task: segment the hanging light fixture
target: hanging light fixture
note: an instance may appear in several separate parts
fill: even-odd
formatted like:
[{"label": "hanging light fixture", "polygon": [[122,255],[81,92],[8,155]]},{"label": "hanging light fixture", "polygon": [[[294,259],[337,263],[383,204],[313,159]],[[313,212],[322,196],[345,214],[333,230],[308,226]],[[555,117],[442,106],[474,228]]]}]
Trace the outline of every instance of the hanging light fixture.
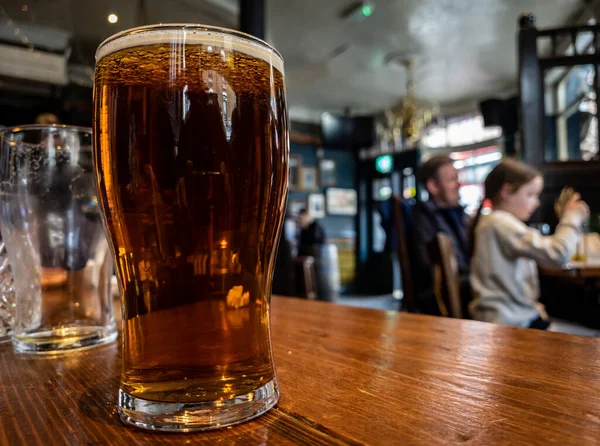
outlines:
[{"label": "hanging light fixture", "polygon": [[386,59],[386,63],[390,66],[401,68],[405,71],[406,77],[406,97],[395,106],[385,112],[388,130],[388,135],[386,139],[396,147],[400,146],[405,147],[414,147],[419,141],[422,135],[424,128],[432,121],[433,115],[437,113],[436,109],[417,100],[415,94],[414,69],[414,60],[400,54],[391,54]]},{"label": "hanging light fixture", "polygon": [[406,72],[407,80],[406,88],[407,92],[405,100],[403,101],[401,113],[402,121],[402,133],[405,140],[413,143],[417,141],[420,136],[420,123],[417,115],[418,111],[418,106],[414,94],[413,63],[410,59],[404,62]]}]

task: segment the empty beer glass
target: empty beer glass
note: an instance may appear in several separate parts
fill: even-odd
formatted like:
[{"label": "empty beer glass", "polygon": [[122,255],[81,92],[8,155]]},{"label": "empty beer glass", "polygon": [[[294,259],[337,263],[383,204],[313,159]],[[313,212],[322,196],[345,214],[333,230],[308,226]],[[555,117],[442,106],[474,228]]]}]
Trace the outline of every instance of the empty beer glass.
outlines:
[{"label": "empty beer glass", "polygon": [[17,352],[38,353],[53,353],[103,344],[113,340],[117,337],[110,290],[112,263],[99,211],[92,165],[91,129],[62,126],[23,126],[2,129],[0,153],[0,231],[6,247],[14,281],[15,307],[13,334],[13,346]]}]

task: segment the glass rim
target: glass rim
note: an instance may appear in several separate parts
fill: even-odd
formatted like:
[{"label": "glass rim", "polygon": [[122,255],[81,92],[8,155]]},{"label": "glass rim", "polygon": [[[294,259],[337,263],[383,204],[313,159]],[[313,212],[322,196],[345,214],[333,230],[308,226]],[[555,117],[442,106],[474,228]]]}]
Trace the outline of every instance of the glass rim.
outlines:
[{"label": "glass rim", "polygon": [[0,136],[5,133],[17,133],[22,131],[33,130],[66,130],[75,131],[83,133],[88,133],[92,134],[92,128],[90,127],[60,124],[26,124],[24,125],[19,125],[2,128],[0,130]]},{"label": "glass rim", "polygon": [[[276,56],[280,60],[283,66],[284,61],[282,55],[275,47],[264,40],[244,32],[222,27],[209,25],[188,23],[168,23],[164,24],[160,24],[146,25],[127,29],[114,34],[101,42],[96,51],[95,56],[96,63],[100,61],[98,55],[101,49],[110,43],[114,42],[124,37],[156,31],[183,31],[187,30],[196,31],[203,31],[219,33],[225,35],[233,36],[243,41],[267,50]],[[102,58],[113,53],[111,52],[102,56]]]}]

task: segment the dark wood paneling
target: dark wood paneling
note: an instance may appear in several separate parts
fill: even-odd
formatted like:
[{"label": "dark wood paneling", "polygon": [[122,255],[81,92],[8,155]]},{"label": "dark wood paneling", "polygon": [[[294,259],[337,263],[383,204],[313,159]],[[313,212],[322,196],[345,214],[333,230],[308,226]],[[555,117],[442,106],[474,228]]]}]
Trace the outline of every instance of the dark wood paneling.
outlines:
[{"label": "dark wood paneling", "polygon": [[521,128],[523,158],[529,165],[540,166],[544,163],[544,106],[543,75],[537,55],[537,29],[530,27],[520,29],[518,37],[519,87],[520,98]]}]

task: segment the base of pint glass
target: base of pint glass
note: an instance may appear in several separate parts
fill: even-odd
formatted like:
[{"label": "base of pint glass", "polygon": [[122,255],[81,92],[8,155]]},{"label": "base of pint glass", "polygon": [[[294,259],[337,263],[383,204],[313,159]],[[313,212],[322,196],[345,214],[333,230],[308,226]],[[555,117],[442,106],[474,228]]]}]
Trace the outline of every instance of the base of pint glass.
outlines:
[{"label": "base of pint glass", "polygon": [[230,399],[197,403],[172,403],[151,401],[135,397],[121,390],[119,392],[119,414],[123,422],[140,428],[158,431],[179,432],[190,432],[216,429],[250,420],[266,412],[276,404],[279,398],[279,393],[276,378],[265,385],[247,394],[239,395]]},{"label": "base of pint glass", "polygon": [[118,335],[116,328],[96,327],[67,327],[69,328],[58,329],[42,332],[32,333],[20,336],[13,335],[12,339],[14,350],[19,353],[46,354],[53,354],[85,349],[103,345],[115,341]]}]

